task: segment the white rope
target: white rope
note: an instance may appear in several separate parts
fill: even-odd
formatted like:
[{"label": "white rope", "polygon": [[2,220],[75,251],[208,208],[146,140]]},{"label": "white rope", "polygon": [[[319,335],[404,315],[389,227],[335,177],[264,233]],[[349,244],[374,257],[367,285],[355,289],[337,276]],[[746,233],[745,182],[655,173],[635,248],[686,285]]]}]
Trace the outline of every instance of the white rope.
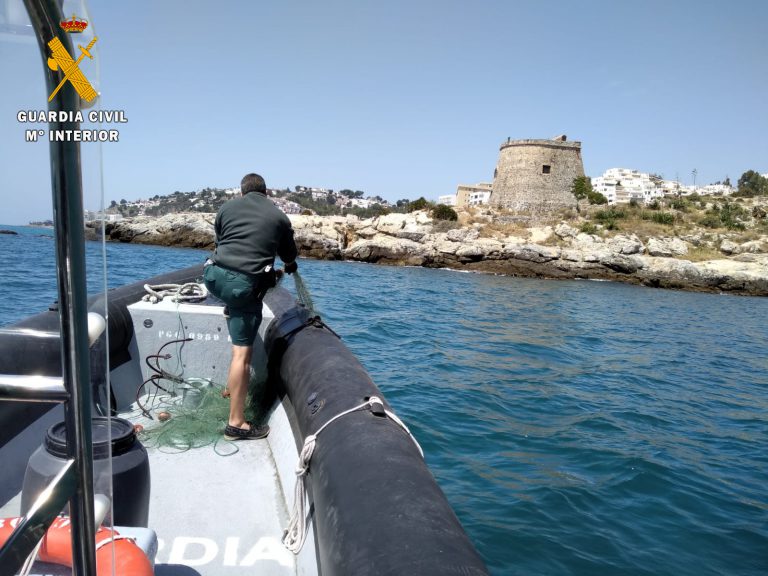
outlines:
[{"label": "white rope", "polygon": [[127,540],[131,542],[136,546],[136,539],[129,536],[119,535],[110,529],[110,533],[107,537],[100,541],[95,544],[95,550],[97,551],[103,547],[116,542],[120,540]]},{"label": "white rope", "polygon": [[154,304],[162,300],[168,296],[173,296],[171,300],[175,302],[186,301],[192,301],[205,299],[208,295],[208,291],[204,284],[192,283],[184,284],[169,284],[153,285],[145,284],[144,287],[148,293],[142,297],[142,300],[150,302]]},{"label": "white rope", "polygon": [[45,535],[37,542],[35,547],[27,558],[19,573],[19,576],[29,576],[43,542]]},{"label": "white rope", "polygon": [[407,433],[416,446],[423,459],[423,451],[413,435],[404,423],[393,413],[383,407],[383,402],[376,395],[359,405],[342,412],[330,419],[313,434],[306,437],[299,458],[294,494],[294,500],[292,512],[288,527],[284,534],[282,541],[286,548],[295,554],[299,553],[304,544],[307,530],[306,521],[306,490],[304,482],[309,469],[309,465],[316,443],[317,437],[327,426],[346,415],[367,407],[373,408],[375,405],[379,405],[384,413]]}]

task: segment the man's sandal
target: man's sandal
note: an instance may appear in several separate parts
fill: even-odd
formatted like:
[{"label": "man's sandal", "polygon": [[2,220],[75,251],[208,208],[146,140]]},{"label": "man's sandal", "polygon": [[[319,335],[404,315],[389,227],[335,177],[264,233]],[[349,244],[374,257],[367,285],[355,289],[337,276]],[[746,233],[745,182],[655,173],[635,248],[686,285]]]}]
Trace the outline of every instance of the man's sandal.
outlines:
[{"label": "man's sandal", "polygon": [[250,429],[239,428],[229,425],[226,426],[224,433],[224,438],[231,441],[242,440],[258,439],[265,438],[269,433],[270,429],[268,425],[258,425],[251,424]]}]

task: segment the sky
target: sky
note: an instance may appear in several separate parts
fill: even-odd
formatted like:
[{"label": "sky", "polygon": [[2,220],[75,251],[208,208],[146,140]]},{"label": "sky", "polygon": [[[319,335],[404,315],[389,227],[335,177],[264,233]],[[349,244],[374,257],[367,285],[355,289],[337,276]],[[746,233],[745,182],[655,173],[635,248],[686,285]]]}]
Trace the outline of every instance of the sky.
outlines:
[{"label": "sky", "polygon": [[[768,173],[768,33],[768,3],[763,0],[675,0],[632,2],[609,0],[391,0],[384,2],[360,0],[138,1],[91,0],[86,13],[98,38],[94,60],[82,63],[83,73],[99,87],[101,110],[123,110],[128,123],[103,126],[119,130],[119,142],[82,145],[86,179],[85,208],[94,209],[113,200],[133,200],[209,187],[235,187],[248,171],[263,174],[269,187],[311,186],[358,190],[393,201],[454,193],[458,184],[492,181],[501,143],[507,139],[548,139],[560,134],[581,142],[586,175],[596,176],[613,167],[631,168],[692,184],[706,184],[729,178],[734,184],[747,169]],[[51,217],[46,141],[24,142],[24,129],[40,127],[17,122],[18,110],[45,110],[47,98],[36,44],[3,32],[0,20],[0,65],[6,78],[0,99],[1,223],[18,224]],[[0,0],[0,10],[11,11],[21,0]],[[64,11],[81,13],[81,2],[66,1]]]}]

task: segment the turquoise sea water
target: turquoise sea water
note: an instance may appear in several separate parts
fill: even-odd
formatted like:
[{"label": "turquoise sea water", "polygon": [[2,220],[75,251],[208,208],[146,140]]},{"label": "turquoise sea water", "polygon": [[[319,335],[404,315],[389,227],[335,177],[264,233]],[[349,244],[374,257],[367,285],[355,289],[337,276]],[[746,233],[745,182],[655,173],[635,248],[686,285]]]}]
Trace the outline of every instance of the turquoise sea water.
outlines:
[{"label": "turquoise sea water", "polygon": [[[319,312],[353,350],[425,449],[428,464],[493,575],[766,575],[768,569],[768,299],[672,292],[611,283],[544,281],[430,270],[302,260],[299,267]],[[18,236],[0,235],[0,326],[45,309],[55,297],[53,243],[48,230],[0,226],[21,232]],[[203,261],[203,251],[111,244],[106,246],[110,287]],[[89,243],[92,290],[99,287],[101,245]]]}]

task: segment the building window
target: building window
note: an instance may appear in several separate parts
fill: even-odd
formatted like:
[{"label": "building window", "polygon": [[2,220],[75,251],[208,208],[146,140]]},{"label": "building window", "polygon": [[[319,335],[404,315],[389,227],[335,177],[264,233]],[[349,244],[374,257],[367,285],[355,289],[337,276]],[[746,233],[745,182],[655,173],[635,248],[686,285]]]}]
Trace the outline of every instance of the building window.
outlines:
[{"label": "building window", "polygon": [[543,165],[542,168],[542,173],[545,174],[550,174],[551,172],[551,166],[549,165]]}]

